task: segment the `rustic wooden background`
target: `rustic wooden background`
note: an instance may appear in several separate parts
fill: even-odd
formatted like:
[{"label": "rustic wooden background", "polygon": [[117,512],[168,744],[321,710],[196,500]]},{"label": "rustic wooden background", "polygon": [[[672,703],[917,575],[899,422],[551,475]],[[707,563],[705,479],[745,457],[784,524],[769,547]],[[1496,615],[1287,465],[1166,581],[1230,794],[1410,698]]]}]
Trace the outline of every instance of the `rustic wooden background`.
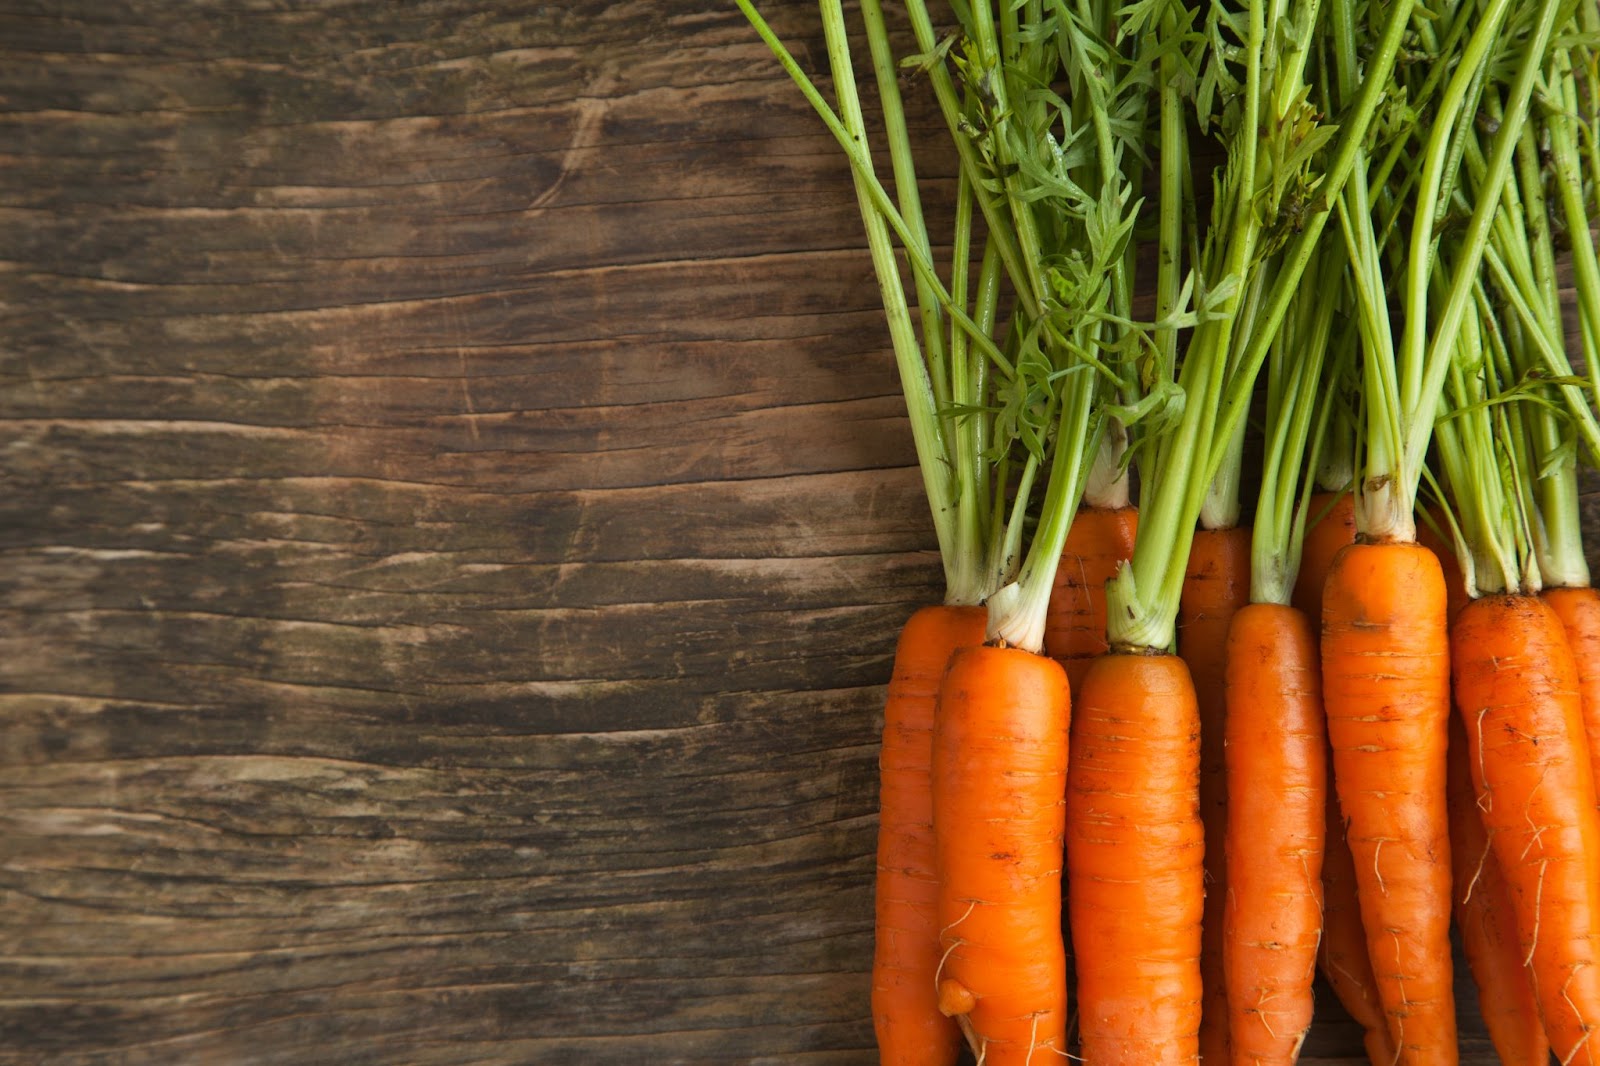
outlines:
[{"label": "rustic wooden background", "polygon": [[[492,0],[2,0],[0,26],[0,1063],[866,1063],[874,1060],[867,1008],[877,715],[897,625],[938,591],[938,567],[847,174],[834,148],[742,19],[727,3]],[[762,6],[813,67],[822,54],[811,0],[767,0]],[[1354,1062],[1358,1039],[1327,996],[1306,1062]],[[1488,1062],[1464,985],[1469,1059]]]}]

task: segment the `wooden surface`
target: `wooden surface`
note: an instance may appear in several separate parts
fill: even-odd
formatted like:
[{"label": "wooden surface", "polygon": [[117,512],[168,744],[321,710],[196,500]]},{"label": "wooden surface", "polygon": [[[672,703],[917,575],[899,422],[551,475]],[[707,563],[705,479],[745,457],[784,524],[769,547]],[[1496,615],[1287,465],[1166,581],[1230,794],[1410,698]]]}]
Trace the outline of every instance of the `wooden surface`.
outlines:
[{"label": "wooden surface", "polygon": [[[0,1063],[866,1063],[874,1060],[867,1008],[877,718],[895,629],[941,580],[854,204],[839,156],[740,16],[723,2],[0,0],[0,980]],[[1344,1063],[1360,1044],[1327,996],[1305,1062]],[[806,59],[822,55],[809,0],[762,3]]]}]

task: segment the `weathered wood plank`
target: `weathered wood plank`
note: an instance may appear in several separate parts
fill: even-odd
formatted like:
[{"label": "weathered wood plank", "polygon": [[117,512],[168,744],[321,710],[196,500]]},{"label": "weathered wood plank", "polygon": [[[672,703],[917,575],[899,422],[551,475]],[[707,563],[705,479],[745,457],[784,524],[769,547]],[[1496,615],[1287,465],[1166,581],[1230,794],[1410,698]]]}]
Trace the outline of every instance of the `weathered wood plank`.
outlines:
[{"label": "weathered wood plank", "polygon": [[0,515],[4,829],[0,831],[0,1061],[428,1062],[861,1061],[871,1043],[864,1017],[876,714],[890,631],[937,577],[842,169],[735,14],[662,3],[642,40],[637,5],[386,4],[10,6],[0,16],[7,346],[0,367],[6,489]]}]

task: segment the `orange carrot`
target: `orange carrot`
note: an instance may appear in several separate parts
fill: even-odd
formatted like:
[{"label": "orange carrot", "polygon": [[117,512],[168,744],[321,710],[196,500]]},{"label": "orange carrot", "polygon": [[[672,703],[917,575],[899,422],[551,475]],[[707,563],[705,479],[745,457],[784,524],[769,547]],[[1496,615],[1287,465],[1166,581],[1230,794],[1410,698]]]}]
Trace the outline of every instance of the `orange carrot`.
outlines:
[{"label": "orange carrot", "polygon": [[1070,702],[1065,672],[1053,660],[1012,647],[979,646],[956,653],[940,689],[933,758],[933,802],[942,958],[936,983],[940,1010],[958,1019],[984,1066],[1056,1063],[1066,1052],[1067,994],[1061,924],[1061,868]]},{"label": "orange carrot", "polygon": [[1452,716],[1449,733],[1448,797],[1452,852],[1454,914],[1469,967],[1478,990],[1480,1012],[1502,1066],[1549,1066],[1549,1045],[1540,1022],[1530,974],[1524,963],[1510,891],[1491,849],[1476,804],[1471,780],[1467,739],[1459,716]]},{"label": "orange carrot", "polygon": [[931,760],[937,688],[956,649],[983,643],[987,612],[981,607],[940,607],[921,608],[906,624],[899,638],[887,700],[880,764],[881,783],[876,892],[876,943],[873,968],[872,1007],[881,1060],[887,1066],[949,1066],[957,1060],[961,1038],[956,1025],[937,1009],[934,978],[940,956],[932,810]]},{"label": "orange carrot", "polygon": [[1371,962],[1399,1063],[1448,1066],[1458,1061],[1449,933],[1451,901],[1448,825],[1445,782],[1450,686],[1444,578],[1435,554],[1412,542],[1349,545],[1336,557],[1324,592],[1322,653],[1324,696],[1338,795],[1355,864],[1359,902]]},{"label": "orange carrot", "polygon": [[1319,492],[1312,495],[1306,507],[1307,526],[1304,536],[1300,567],[1292,596],[1292,603],[1316,624],[1321,619],[1321,602],[1326,576],[1338,551],[1355,540],[1354,496],[1350,493]]},{"label": "orange carrot", "polygon": [[1193,1063],[1198,1053],[1201,996],[1199,963],[1204,837],[1197,807],[1199,723],[1192,680],[1183,661],[1175,656],[1113,653],[1095,660],[1077,697],[1068,798],[1068,873],[1073,889],[1069,900],[1077,966],[1079,1019],[1083,1059],[1098,1066],[1162,1066]]},{"label": "orange carrot", "polygon": [[1139,513],[1135,507],[1102,508],[1080,507],[1070,526],[1047,609],[1044,642],[1045,652],[1064,666],[1073,692],[1080,691],[1091,660],[1109,650],[1106,638],[1106,583],[1115,575],[1119,564],[1131,558]]},{"label": "orange carrot", "polygon": [[1230,1060],[1239,1066],[1295,1063],[1313,1017],[1312,989],[1321,929],[1321,871],[1325,822],[1326,744],[1316,637],[1308,617],[1289,605],[1256,602],[1235,613],[1228,639],[1226,754],[1229,794],[1226,846],[1227,893],[1223,943]]},{"label": "orange carrot", "polygon": [[1178,618],[1178,650],[1193,678],[1200,719],[1201,740],[1200,809],[1205,831],[1205,870],[1207,883],[1202,924],[1201,966],[1204,998],[1200,1037],[1200,1055],[1205,1063],[1222,1063],[1229,1058],[1228,1022],[1229,1013],[1222,959],[1224,906],[1227,890],[1224,842],[1228,820],[1224,735],[1227,698],[1225,668],[1230,623],[1236,612],[1249,602],[1251,531],[1247,526],[1216,530],[1200,529],[1194,537],[1184,580]]},{"label": "orange carrot", "polygon": [[[1330,757],[1327,778],[1323,873],[1323,930],[1319,948],[1319,968],[1350,1017],[1362,1026],[1370,1062],[1387,1066],[1395,1057],[1370,961],[1358,903],[1354,865],[1332,780]],[[1308,524],[1292,603],[1312,621],[1321,619],[1323,592],[1329,570],[1339,551],[1355,541],[1354,496],[1349,493],[1322,492],[1312,495],[1306,509]]]},{"label": "orange carrot", "polygon": [[1457,556],[1454,544],[1435,532],[1433,526],[1444,532],[1450,529],[1442,507],[1434,506],[1427,509],[1433,524],[1420,520],[1416,523],[1418,543],[1434,552],[1440,563],[1447,591],[1447,619],[1452,622],[1469,601],[1463,574]]},{"label": "orange carrot", "polygon": [[1466,733],[1478,810],[1511,894],[1521,950],[1528,961],[1546,1036],[1561,1063],[1600,1064],[1600,889],[1590,875],[1594,858],[1600,851],[1600,815],[1594,807],[1594,785],[1583,727],[1576,666],[1558,615],[1537,596],[1495,595],[1476,599],[1460,614],[1451,632],[1452,672]]},{"label": "orange carrot", "polygon": [[[1064,667],[1072,694],[1080,691],[1092,660],[1110,650],[1106,637],[1106,583],[1112,579],[1121,563],[1131,558],[1139,515],[1136,507],[1096,507],[1085,504],[1078,509],[1070,527],[1047,606],[1043,650]],[[1072,955],[1069,921],[1063,927],[1068,957]]]},{"label": "orange carrot", "polygon": [[1319,968],[1350,1017],[1363,1027],[1365,1048],[1372,1066],[1389,1066],[1397,1059],[1371,963],[1357,895],[1355,867],[1333,783],[1330,752],[1328,763],[1326,806],[1326,828],[1323,870],[1323,931],[1318,954]]},{"label": "orange carrot", "polygon": [[1562,622],[1578,673],[1580,700],[1593,778],[1600,783],[1600,593],[1591,587],[1546,588],[1541,595],[1556,613]]}]

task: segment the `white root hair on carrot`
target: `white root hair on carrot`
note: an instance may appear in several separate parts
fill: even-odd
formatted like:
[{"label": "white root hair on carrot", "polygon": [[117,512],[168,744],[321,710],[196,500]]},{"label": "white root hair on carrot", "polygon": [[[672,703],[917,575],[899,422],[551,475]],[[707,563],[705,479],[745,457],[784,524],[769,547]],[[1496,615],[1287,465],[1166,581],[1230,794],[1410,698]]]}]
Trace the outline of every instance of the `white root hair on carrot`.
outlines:
[{"label": "white root hair on carrot", "polygon": [[[1395,1063],[1400,1062],[1400,1051],[1405,1045],[1404,1024],[1408,1011],[1400,1010],[1393,1014],[1396,1026],[1396,1054]],[[1408,1007],[1411,1002],[1405,988],[1405,977],[1403,973],[1398,972],[1394,975],[1400,992],[1400,1003],[1402,1007]],[[1399,933],[1391,929],[1389,933],[1395,944],[1395,955],[1397,971],[1401,953]]]},{"label": "white root hair on carrot", "polygon": [[1053,1038],[1042,1043],[1038,1041],[1037,1033],[1039,1017],[1046,1011],[1036,1011],[1031,1015],[1032,1021],[1028,1056],[1023,1066],[1032,1066],[1034,1052],[1041,1050],[1047,1051],[1064,1058],[1083,1061],[1056,1046]]},{"label": "white root hair on carrot", "polygon": [[1472,894],[1480,880],[1491,853],[1491,843],[1486,839],[1466,888],[1466,893],[1461,898],[1460,902],[1464,905],[1472,899]]},{"label": "white root hair on carrot", "polygon": [[1060,1057],[1066,1059],[1073,1061],[1084,1061],[1082,1058],[1072,1055],[1068,1052],[1056,1046],[1053,1038],[1037,1045],[1038,1048],[1047,1051]]},{"label": "white root hair on carrot", "polygon": [[964,1014],[956,1018],[963,1034],[976,1059],[976,1066],[984,1066],[987,1052],[988,1041],[976,1033],[970,1021]]},{"label": "white root hair on carrot", "polygon": [[1584,1035],[1561,1061],[1563,1066],[1568,1066],[1580,1051],[1590,1043],[1589,1034],[1594,1027],[1585,1020],[1578,1006],[1571,998],[1569,992],[1570,985],[1580,971],[1587,968],[1588,964],[1580,962],[1574,968],[1563,985],[1561,995],[1581,1023]]},{"label": "white root hair on carrot", "polygon": [[1279,1036],[1269,1019],[1274,1012],[1262,1008],[1275,996],[1267,994],[1258,998],[1254,1011],[1262,1026],[1273,1040],[1279,1040]]},{"label": "white root hair on carrot", "polygon": [[938,997],[942,982],[942,972],[950,956],[958,947],[966,942],[956,938],[944,952],[936,969],[933,981],[936,998]]},{"label": "white root hair on carrot", "polygon": [[1561,995],[1582,1025],[1583,1036],[1561,1060],[1562,1066],[1568,1066],[1576,1057],[1578,1052],[1586,1048],[1590,1043],[1589,1035],[1594,1027],[1584,1019],[1582,1014],[1576,1003],[1571,998],[1569,992],[1570,985],[1580,971],[1587,968],[1588,964],[1579,962],[1563,984]]},{"label": "white root hair on carrot", "polygon": [[1539,844],[1539,850],[1544,850],[1544,832],[1551,827],[1542,825],[1533,820],[1533,798],[1544,785],[1544,781],[1550,774],[1550,763],[1544,763],[1544,767],[1539,773],[1539,781],[1528,792],[1528,802],[1522,811],[1522,818],[1534,834],[1528,842],[1528,847],[1523,848],[1522,853],[1518,858],[1527,858],[1534,845]]},{"label": "white root hair on carrot", "polygon": [[1485,767],[1483,756],[1484,749],[1483,738],[1483,721],[1490,709],[1481,707],[1474,722],[1477,733],[1478,779],[1485,783],[1478,799],[1479,810],[1487,814],[1492,808],[1492,792],[1488,784],[1487,771]]},{"label": "white root hair on carrot", "polygon": [[[1542,835],[1549,825],[1541,826],[1533,821],[1530,811],[1525,807],[1523,814],[1525,820],[1532,833],[1531,837],[1518,858],[1525,859],[1537,844],[1542,849]],[[1542,770],[1538,781],[1528,794],[1528,802],[1530,806],[1533,798],[1542,788],[1550,770],[1550,766],[1547,762]]]},{"label": "white root hair on carrot", "polygon": [[1330,962],[1330,968],[1339,974],[1353,984],[1359,981],[1358,975],[1341,964]]},{"label": "white root hair on carrot", "polygon": [[[1534,923],[1530,941],[1524,961],[1524,966],[1529,968],[1530,973],[1534,972],[1531,966],[1532,960],[1537,946],[1542,916],[1542,895],[1545,876],[1549,860],[1541,859],[1539,865],[1539,873],[1533,909]],[[1564,998],[1566,994],[1564,985],[1563,994]],[[1569,974],[1569,984],[1571,979]]]},{"label": "white root hair on carrot", "polygon": [[966,920],[971,914],[980,901],[972,899],[968,901],[968,907],[962,916],[941,929],[940,934],[941,939],[952,930]]},{"label": "white root hair on carrot", "polygon": [[[1307,851],[1301,849],[1299,856],[1303,876],[1307,889],[1314,897],[1318,894],[1321,884],[1320,876],[1314,877],[1310,874]],[[1318,939],[1320,945],[1321,929],[1319,921],[1318,930]],[[1321,905],[1319,901],[1319,909]]]},{"label": "white root hair on carrot", "polygon": [[1542,834],[1548,826],[1533,826],[1533,833],[1531,838],[1520,854],[1518,859],[1526,859],[1536,846],[1542,845]]}]

